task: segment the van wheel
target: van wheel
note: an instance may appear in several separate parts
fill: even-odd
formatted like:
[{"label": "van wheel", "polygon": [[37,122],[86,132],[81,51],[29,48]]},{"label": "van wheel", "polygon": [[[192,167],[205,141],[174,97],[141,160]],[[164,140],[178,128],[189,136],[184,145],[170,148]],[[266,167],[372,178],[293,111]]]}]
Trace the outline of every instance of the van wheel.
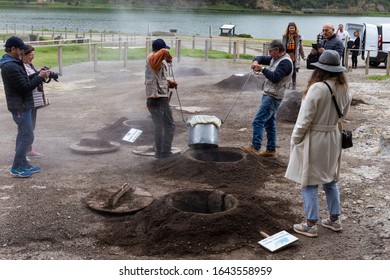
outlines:
[{"label": "van wheel", "polygon": [[378,62],[372,62],[370,61],[369,65],[373,67],[378,67],[380,63]]}]

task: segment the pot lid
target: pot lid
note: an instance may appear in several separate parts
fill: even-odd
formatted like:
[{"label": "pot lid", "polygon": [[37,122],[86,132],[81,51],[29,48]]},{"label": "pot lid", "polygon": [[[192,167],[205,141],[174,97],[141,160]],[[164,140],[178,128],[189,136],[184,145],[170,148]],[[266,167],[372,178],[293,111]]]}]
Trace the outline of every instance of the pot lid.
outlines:
[{"label": "pot lid", "polygon": [[212,124],[216,126],[218,128],[220,127],[222,123],[220,119],[214,116],[206,115],[196,115],[187,119],[186,123],[188,124],[186,125],[194,126],[198,124]]}]

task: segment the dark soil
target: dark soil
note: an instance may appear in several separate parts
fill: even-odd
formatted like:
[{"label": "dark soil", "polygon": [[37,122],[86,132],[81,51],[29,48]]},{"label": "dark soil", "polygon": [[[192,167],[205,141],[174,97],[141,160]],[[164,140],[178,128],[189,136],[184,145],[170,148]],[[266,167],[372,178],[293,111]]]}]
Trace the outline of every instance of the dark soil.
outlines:
[{"label": "dark soil", "polygon": [[[0,110],[2,152],[0,164],[0,259],[240,259],[290,260],[295,259],[389,259],[390,245],[388,171],[388,155],[384,150],[388,142],[388,81],[366,81],[362,68],[348,74],[355,100],[362,100],[352,106],[348,115],[348,129],[354,130],[354,147],[343,153],[340,183],[343,231],[336,233],[319,226],[317,239],[299,236],[299,241],[287,249],[274,253],[268,252],[258,244],[262,237],[258,231],[264,231],[271,235],[283,230],[292,233],[292,225],[305,220],[299,186],[283,177],[289,157],[290,138],[296,116],[299,96],[311,72],[302,68],[298,75],[298,89],[292,102],[284,107],[291,110],[277,120],[277,158],[264,158],[245,153],[239,148],[249,146],[251,138],[251,121],[257,110],[260,100],[261,75],[237,75],[233,73],[248,73],[249,61],[233,63],[228,60],[208,61],[186,58],[181,65],[191,65],[191,68],[177,66],[178,96],[172,95],[171,104],[176,126],[173,146],[183,152],[178,156],[162,159],[137,154],[133,151],[153,146],[153,125],[146,106],[143,79],[144,61],[134,61],[124,69],[122,62],[99,62],[99,70],[95,72],[92,62],[66,67],[60,82],[44,85],[51,102],[51,106],[39,110],[34,145],[34,149],[45,154],[42,158],[33,160],[31,164],[39,164],[43,170],[27,179],[13,179],[8,172],[14,155],[16,128],[8,111]],[[153,202],[136,211],[115,213],[94,210],[85,203],[86,198],[94,197],[106,202],[127,182],[133,189],[143,189],[152,195]],[[189,110],[180,112],[182,106],[188,108],[197,107],[197,114],[217,116],[224,121],[219,129],[218,148],[206,146],[189,147],[187,127],[184,119],[196,114]],[[112,140],[122,145],[115,151],[98,154],[73,153],[70,146],[82,139],[99,139],[98,143],[87,141],[87,145],[103,145]],[[132,127],[143,131],[133,144],[122,140]],[[328,216],[324,194],[319,190],[320,219]],[[128,193],[118,201],[118,208],[135,198]],[[6,100],[0,98],[4,109]]]}]

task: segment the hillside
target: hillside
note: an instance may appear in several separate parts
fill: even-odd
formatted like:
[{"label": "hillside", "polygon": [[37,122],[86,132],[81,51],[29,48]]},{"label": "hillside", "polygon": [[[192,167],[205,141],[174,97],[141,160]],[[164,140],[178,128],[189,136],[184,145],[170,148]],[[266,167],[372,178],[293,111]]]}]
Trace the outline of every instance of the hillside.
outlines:
[{"label": "hillside", "polygon": [[41,5],[46,5],[49,7],[66,7],[93,8],[114,8],[121,7],[136,8],[191,9],[207,10],[230,11],[247,11],[263,13],[269,12],[274,13],[285,13],[302,14],[300,13],[327,14],[378,15],[389,16],[390,8],[390,0],[346,0],[342,1],[336,0],[239,0],[227,0],[223,1],[215,0],[15,0],[0,0],[0,5],[6,6],[9,5],[13,6],[19,4],[32,6]]},{"label": "hillside", "polygon": [[[133,6],[163,6],[179,8],[204,8],[224,10],[249,9],[255,9],[259,11],[263,11],[287,13],[336,13],[355,14],[372,13],[385,14],[390,11],[390,0],[346,0],[342,1],[336,0],[329,0],[325,1],[319,0],[227,0],[225,1],[209,0],[132,0],[109,0],[110,4],[129,4]],[[98,0],[95,1],[91,0],[91,2],[103,2]]]}]

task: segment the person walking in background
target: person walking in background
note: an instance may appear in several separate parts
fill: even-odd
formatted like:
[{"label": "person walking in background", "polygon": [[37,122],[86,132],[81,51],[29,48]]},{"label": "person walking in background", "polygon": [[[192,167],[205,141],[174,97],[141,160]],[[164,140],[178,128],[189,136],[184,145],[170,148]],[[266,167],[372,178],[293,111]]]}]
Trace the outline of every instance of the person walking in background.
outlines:
[{"label": "person walking in background", "polygon": [[[336,32],[336,36],[340,39],[343,44],[344,50],[347,46],[347,42],[348,42],[350,38],[349,34],[344,28],[343,24],[339,24]],[[344,58],[344,54],[343,52],[342,60],[342,64],[343,66],[345,65]]]},{"label": "person walking in background", "polygon": [[15,36],[11,36],[5,43],[5,53],[0,60],[0,66],[8,110],[11,112],[14,121],[18,127],[18,131],[16,141],[16,149],[13,164],[10,170],[10,175],[17,177],[28,177],[35,173],[40,171],[40,167],[29,165],[26,158],[26,154],[28,147],[32,145],[34,138],[32,119],[31,112],[34,105],[32,90],[44,81],[44,79],[49,77],[50,70],[42,70],[36,75],[30,78],[27,74],[26,70],[22,61],[22,57],[23,51],[28,51],[27,47],[21,39]]},{"label": "person walking in background", "polygon": [[[255,57],[250,67],[256,72],[261,72],[265,77],[263,84],[262,100],[257,112],[252,122],[253,131],[252,138],[252,145],[247,148],[243,148],[244,151],[254,154],[267,157],[276,157],[276,141],[277,137],[276,130],[276,113],[286,91],[287,85],[291,80],[293,69],[293,64],[290,57],[286,52],[284,44],[278,40],[274,40],[270,42],[268,51],[269,51],[270,56],[259,56]],[[267,135],[267,145],[265,151],[260,152],[262,146],[263,134],[265,128]],[[267,69],[262,65],[270,65]]]},{"label": "person walking in background", "polygon": [[170,47],[161,39],[155,39],[152,44],[152,53],[148,55],[146,63],[145,78],[145,84],[147,103],[147,107],[151,115],[155,128],[155,158],[163,158],[175,155],[171,150],[175,129],[175,125],[171,108],[169,104],[169,88],[177,88],[177,82],[167,79],[169,63],[172,63],[173,58],[168,50]]},{"label": "person walking in background", "polygon": [[355,69],[357,68],[357,63],[358,59],[357,58],[359,53],[360,45],[360,34],[359,30],[355,30],[354,33],[355,40],[354,41],[351,50],[352,48],[352,53],[351,57],[352,63],[352,68]]},{"label": "person walking in background", "polygon": [[297,26],[294,22],[290,22],[287,27],[285,33],[282,38],[282,41],[286,48],[287,55],[288,53],[292,61],[294,70],[292,76],[292,89],[295,90],[296,88],[296,76],[299,71],[300,67],[300,57],[304,60],[306,59],[305,56],[302,44],[302,37],[299,33],[299,30]]},{"label": "person walking in background", "polygon": [[337,182],[339,178],[340,159],[342,150],[341,143],[341,134],[339,124],[339,116],[332,98],[331,88],[336,99],[338,106],[345,118],[348,112],[352,98],[348,90],[348,84],[344,72],[345,68],[340,65],[339,54],[333,50],[325,50],[315,65],[316,67],[303,94],[303,101],[291,137],[290,157],[285,177],[302,185],[301,191],[305,213],[306,221],[292,226],[295,232],[311,237],[317,237],[317,222],[319,218],[318,191],[318,185],[322,185],[325,192],[329,214],[329,218],[323,219],[321,225],[334,231],[343,230],[339,217],[341,213],[340,198]]},{"label": "person walking in background", "polygon": [[337,32],[336,30],[336,35],[342,42],[344,47],[346,47],[346,45],[349,39],[349,33],[345,30],[344,29],[344,28],[343,24],[339,24],[338,27]]},{"label": "person walking in background", "polygon": [[[37,87],[33,89],[33,94],[34,106],[31,113],[32,117],[33,130],[35,130],[36,125],[37,113],[37,109],[46,106],[45,101],[43,89],[43,82],[37,86]],[[35,58],[35,51],[34,47],[30,45],[25,45],[27,47],[22,56],[22,59],[28,76],[32,77],[39,72],[34,66],[32,62]],[[28,161],[33,158],[38,158],[43,157],[43,154],[36,152],[30,145],[26,153]]]}]

